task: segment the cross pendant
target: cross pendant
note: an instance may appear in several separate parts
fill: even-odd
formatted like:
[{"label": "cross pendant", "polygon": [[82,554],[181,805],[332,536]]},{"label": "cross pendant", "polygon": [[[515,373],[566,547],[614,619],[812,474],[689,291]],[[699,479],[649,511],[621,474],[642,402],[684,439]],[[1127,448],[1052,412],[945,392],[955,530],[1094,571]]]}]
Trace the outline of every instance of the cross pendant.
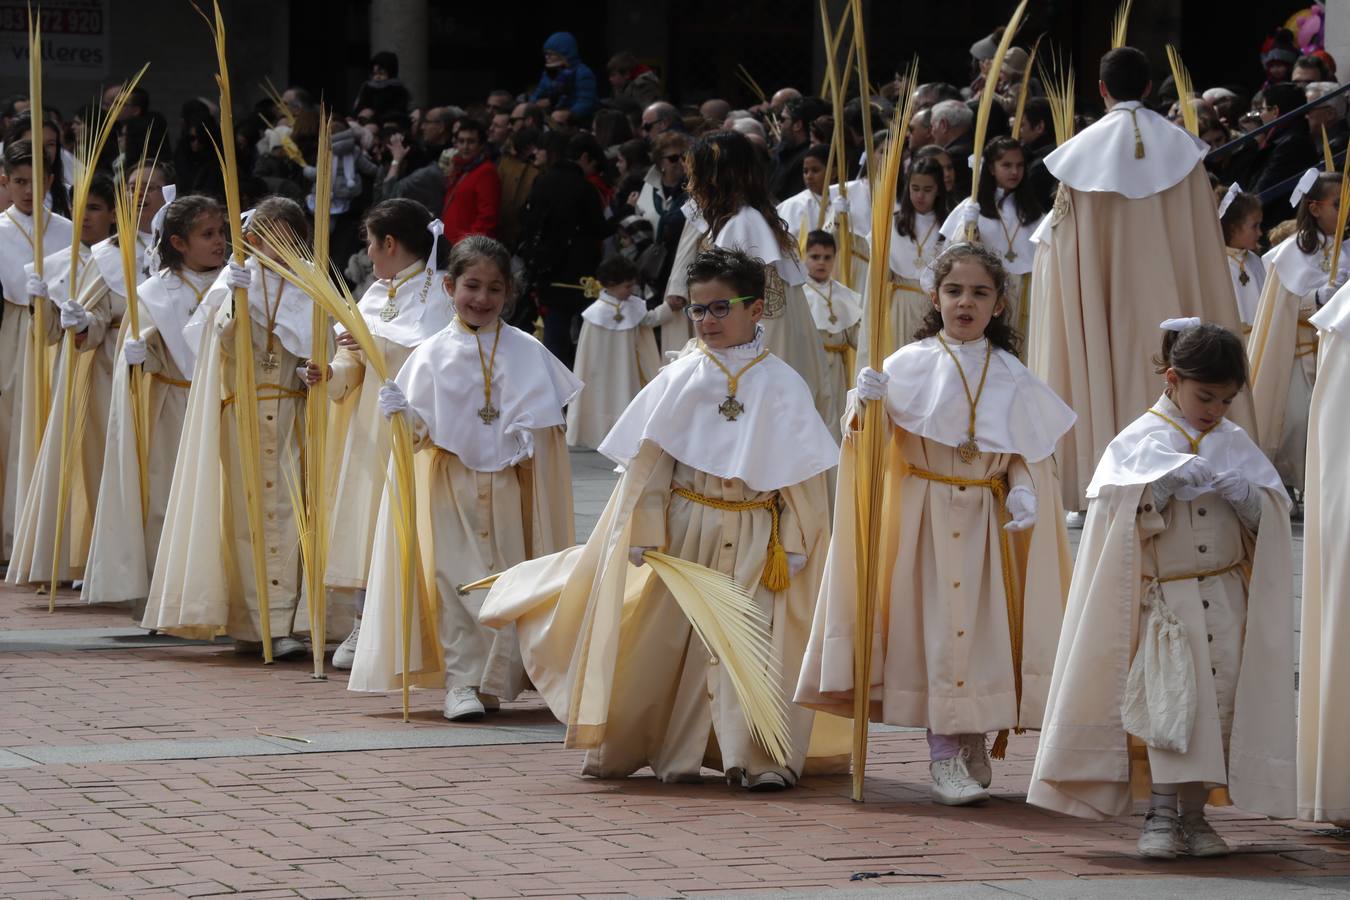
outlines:
[{"label": "cross pendant", "polygon": [[500,413],[498,409],[490,404],[487,404],[478,410],[477,414],[481,421],[486,425],[490,425],[500,417]]},{"label": "cross pendant", "polygon": [[736,421],[739,416],[744,413],[745,409],[744,405],[739,402],[734,394],[729,394],[723,402],[718,406],[718,410],[721,415],[729,421]]},{"label": "cross pendant", "polygon": [[278,363],[275,352],[267,351],[262,362],[262,369],[268,373],[274,372],[278,367]]}]

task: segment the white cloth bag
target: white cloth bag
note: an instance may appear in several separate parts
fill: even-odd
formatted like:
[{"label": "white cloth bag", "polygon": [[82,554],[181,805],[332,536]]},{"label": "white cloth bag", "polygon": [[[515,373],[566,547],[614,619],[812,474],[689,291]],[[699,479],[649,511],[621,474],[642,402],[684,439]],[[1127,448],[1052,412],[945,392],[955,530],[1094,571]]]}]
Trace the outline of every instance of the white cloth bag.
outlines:
[{"label": "white cloth bag", "polygon": [[1153,748],[1183,753],[1187,752],[1196,714],[1197,692],[1193,659],[1185,626],[1165,604],[1160,586],[1156,581],[1150,583],[1142,599],[1143,606],[1148,610],[1138,648],[1128,675],[1121,707],[1122,722],[1125,730]]}]

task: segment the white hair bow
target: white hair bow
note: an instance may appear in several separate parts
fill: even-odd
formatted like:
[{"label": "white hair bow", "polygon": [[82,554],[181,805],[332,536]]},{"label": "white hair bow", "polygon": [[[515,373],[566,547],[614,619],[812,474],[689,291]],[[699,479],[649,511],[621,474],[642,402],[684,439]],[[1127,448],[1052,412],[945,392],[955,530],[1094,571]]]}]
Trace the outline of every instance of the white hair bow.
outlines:
[{"label": "white hair bow", "polygon": [[1230,185],[1220,203],[1218,209],[1218,216],[1222,218],[1238,194],[1243,191],[1239,183],[1235,181]]},{"label": "white hair bow", "polygon": [[1181,332],[1191,327],[1200,325],[1203,321],[1198,317],[1181,317],[1177,318],[1169,318],[1160,323],[1159,328],[1166,331]]},{"label": "white hair bow", "polygon": [[427,230],[433,235],[433,241],[429,256],[426,262],[425,268],[426,276],[430,277],[431,273],[435,271],[436,267],[437,254],[439,241],[444,231],[443,223],[440,219],[434,218],[427,226]]},{"label": "white hair bow", "polygon": [[1297,207],[1303,197],[1314,185],[1319,175],[1319,170],[1314,167],[1305,171],[1290,195],[1290,203],[1291,207]]}]

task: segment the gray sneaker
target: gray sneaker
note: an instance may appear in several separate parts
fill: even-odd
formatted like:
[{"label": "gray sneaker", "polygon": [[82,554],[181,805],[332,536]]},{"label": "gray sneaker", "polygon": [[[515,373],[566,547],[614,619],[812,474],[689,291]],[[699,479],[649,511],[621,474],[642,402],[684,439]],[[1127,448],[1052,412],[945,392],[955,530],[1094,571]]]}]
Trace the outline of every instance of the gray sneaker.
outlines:
[{"label": "gray sneaker", "polygon": [[357,618],[354,623],[353,629],[350,634],[339,646],[334,652],[332,658],[332,667],[339,670],[350,670],[354,663],[355,654],[358,641],[361,623],[361,619]]},{"label": "gray sneaker", "polygon": [[1163,808],[1154,808],[1147,813],[1144,825],[1137,845],[1137,850],[1140,856],[1153,859],[1173,859],[1184,851],[1185,847],[1178,815],[1176,811]]},{"label": "gray sneaker", "polygon": [[272,654],[273,660],[286,660],[299,658],[304,656],[309,652],[306,644],[292,637],[279,637],[272,640]]},{"label": "gray sneaker", "polygon": [[1228,855],[1231,851],[1226,842],[1215,832],[1202,811],[1182,814],[1180,827],[1184,843],[1184,852],[1195,857],[1216,857]]},{"label": "gray sneaker", "polygon": [[961,745],[967,752],[967,766],[970,776],[982,787],[987,789],[992,781],[992,766],[985,734],[967,734],[959,736]]},{"label": "gray sneaker", "polygon": [[959,806],[982,802],[989,799],[988,793],[972,777],[967,765],[968,751],[963,747],[959,755],[930,763],[930,773],[932,780],[930,787],[930,796],[935,802],[950,806]]}]

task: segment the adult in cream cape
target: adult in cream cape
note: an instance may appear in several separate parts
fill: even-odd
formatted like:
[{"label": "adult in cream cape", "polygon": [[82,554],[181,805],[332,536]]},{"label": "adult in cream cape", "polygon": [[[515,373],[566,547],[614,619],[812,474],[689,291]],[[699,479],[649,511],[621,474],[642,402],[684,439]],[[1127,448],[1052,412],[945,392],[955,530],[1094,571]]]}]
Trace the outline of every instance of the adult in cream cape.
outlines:
[{"label": "adult in cream cape", "polygon": [[728,575],[750,594],[770,624],[777,693],[788,704],[805,643],[829,537],[825,475],[838,453],[799,376],[766,349],[757,322],[763,312],[764,266],[742,252],[713,249],[701,253],[685,276],[693,303],[685,309],[699,330],[700,342],[666,367],[637,397],[599,449],[624,472],[587,544],[510,570],[492,587],[479,618],[492,626],[515,624],[527,672],[556,717],[567,725],[566,746],[587,749],[585,775],[623,778],[648,765],[663,782],[698,781],[704,765],[724,772],[729,782],[758,790],[783,789],[809,770],[847,771],[847,729],[815,724],[810,710],[790,709],[788,756],[781,765],[755,740],[723,662],[710,656],[672,594],[641,559],[652,548]]},{"label": "adult in cream cape", "polygon": [[1024,336],[1028,335],[1029,303],[1035,246],[1030,239],[1045,216],[1031,180],[1026,177],[1026,150],[1023,144],[1014,138],[1003,136],[990,140],[983,152],[976,199],[966,198],[959,203],[942,225],[942,234],[948,242],[966,240],[972,230],[976,240],[993,250],[1002,258],[1010,279],[1011,314],[1014,327]]},{"label": "adult in cream cape", "polygon": [[1256,411],[1256,437],[1262,449],[1274,463],[1285,483],[1300,492],[1303,488],[1309,407],[1317,369],[1317,331],[1309,320],[1312,314],[1332,297],[1350,275],[1350,254],[1342,254],[1336,272],[1331,272],[1332,238],[1337,224],[1340,176],[1308,169],[1291,198],[1297,209],[1297,233],[1270,250],[1263,258],[1268,273],[1254,319],[1248,346],[1252,375],[1252,396]]},{"label": "adult in cream cape", "polygon": [[1218,856],[1229,850],[1205,819],[1205,802],[1235,804],[1254,813],[1280,817],[1293,815],[1295,782],[1292,570],[1288,499],[1275,471],[1243,429],[1225,418],[1225,411],[1247,379],[1242,342],[1229,330],[1190,319],[1166,321],[1163,351],[1156,359],[1168,389],[1109,445],[1088,489],[1089,509],[1078,554],[1028,801],[1067,814],[1098,819],[1129,814],[1133,796],[1153,792],[1138,848],[1143,857]]},{"label": "adult in cream cape", "polygon": [[583,312],[574,371],[588,387],[567,409],[567,441],[569,445],[593,448],[598,446],[635,396],[656,374],[661,362],[653,329],[668,326],[676,317],[671,304],[667,302],[649,310],[643,297],[635,293],[637,269],[626,257],[616,255],[603,259],[597,270],[597,278],[604,290]]},{"label": "adult in cream cape", "polygon": [[[761,261],[765,268],[765,347],[799,373],[812,391],[814,402],[822,417],[828,413],[828,393],[825,384],[826,361],[802,288],[806,276],[797,257],[796,245],[770,202],[765,177],[749,140],[736,132],[716,132],[697,139],[688,154],[690,199],[685,205],[686,224],[680,239],[666,291],[678,307],[689,300],[686,273],[699,252],[712,247],[740,250]],[[662,349],[669,353],[684,350],[689,334],[674,322],[663,329]]]},{"label": "adult in cream cape", "polygon": [[838,247],[833,235],[823,230],[816,230],[808,233],[805,260],[808,278],[804,284],[806,297],[826,355],[825,386],[828,392],[825,421],[836,441],[840,435],[840,423],[853,373],[863,310],[861,296],[834,278]]},{"label": "adult in cream cape", "polygon": [[[1061,185],[1034,263],[1027,365],[1074,409],[1079,419],[1058,453],[1066,509],[1083,510],[1087,484],[1102,453],[1137,410],[1147,408],[1156,390],[1148,371],[1138,363],[1152,354],[1157,322],[1176,315],[1192,315],[1236,329],[1237,312],[1212,193],[1202,161],[1208,146],[1142,105],[1150,88],[1148,60],[1135,48],[1123,47],[1108,52],[1101,61],[1099,89],[1109,109],[1103,117],[1045,157],[1045,166]],[[1236,399],[1231,415],[1238,424],[1251,423],[1251,404],[1245,392]]]},{"label": "adult in cream cape", "polygon": [[[444,715],[451,720],[477,720],[527,687],[515,638],[510,627],[495,632],[475,619],[484,595],[460,587],[574,542],[570,463],[563,433],[563,410],[583,386],[539,341],[501,321],[500,314],[512,287],[509,253],[499,242],[473,235],[456,243],[446,272],[457,315],[446,328],[417,346],[393,380],[380,388],[378,401],[384,416],[405,415],[412,426],[421,469],[417,495],[424,580],[412,610],[409,682],[424,688],[445,684]],[[403,681],[401,550],[391,515],[391,491],[397,488],[391,474],[377,521],[363,618],[348,688],[359,691],[398,691]]]},{"label": "adult in cream cape", "polygon": [[[218,275],[226,253],[225,209],[216,200],[195,194],[170,203],[159,218],[154,253],[163,268],[137,286],[139,335],[128,331],[114,365],[106,445],[87,567],[81,597],[88,603],[143,602],[148,595],[151,576],[160,542],[188,400],[194,357],[183,330]],[[143,516],[139,464],[130,376],[135,365],[143,367],[146,401],[148,503]],[[137,609],[134,616],[138,621],[144,609]]]},{"label": "adult in cream cape", "polygon": [[1350,391],[1350,289],[1343,287],[1311,320],[1321,339],[1318,379],[1312,395],[1309,421],[1303,567],[1298,734],[1298,772],[1297,815],[1305,820],[1350,824],[1350,724],[1344,700],[1350,688],[1350,660],[1344,652],[1350,641],[1350,559],[1345,552],[1346,536],[1350,534],[1350,469],[1345,462],[1345,448],[1350,445],[1350,418],[1344,414],[1344,399]]},{"label": "adult in cream cape", "polygon": [[[40,415],[34,399],[36,387],[28,353],[33,341],[30,284],[26,267],[34,261],[34,194],[45,197],[51,183],[50,169],[46,169],[46,185],[36,192],[32,181],[32,149],[30,141],[14,141],[5,145],[0,178],[12,204],[0,214],[0,288],[8,306],[0,320],[0,454],[4,454],[0,466],[0,491],[3,495],[0,511],[0,555],[7,560],[12,552],[14,528],[22,505],[41,433],[37,426]],[[74,226],[69,219],[43,209],[44,258],[66,248],[67,267]],[[35,280],[31,287],[41,291],[40,280]],[[57,277],[48,279],[49,286],[56,283]]]},{"label": "adult in cream cape", "polygon": [[[364,599],[381,498],[385,491],[391,436],[378,407],[379,378],[353,338],[339,327],[336,354],[331,363],[327,386],[329,397],[337,405],[330,416],[332,524],[325,581],[335,600],[343,592],[352,594],[358,617],[350,634],[333,654],[333,666],[339,669],[350,669],[359,637],[360,609]],[[438,239],[442,226],[419,202],[403,198],[379,202],[366,216],[367,251],[377,278],[358,303],[360,311],[392,374],[399,372],[415,349],[450,324],[454,307],[445,286],[444,266],[450,246]],[[317,366],[311,363],[311,383],[318,383]]]},{"label": "adult in cream cape", "polygon": [[[1052,458],[1056,442],[1073,423],[1073,413],[1019,362],[1005,298],[1008,280],[999,257],[980,245],[963,242],[948,247],[934,263],[932,303],[926,334],[888,357],[881,372],[865,367],[859,375],[857,399],[883,403],[891,429],[883,478],[886,494],[880,583],[890,587],[872,633],[873,661],[868,686],[871,720],[928,729],[932,799],[951,806],[986,801],[993,774],[989,756],[1002,757],[1005,733],[988,749],[986,733],[1040,727],[1071,561]],[[834,538],[796,694],[797,704],[851,718],[854,710],[857,584],[855,527],[857,478],[856,433],[849,427],[840,461]]]},{"label": "adult in cream cape", "polygon": [[[305,655],[304,644],[292,637],[302,585],[298,533],[286,480],[300,478],[305,395],[300,364],[311,352],[312,300],[251,257],[244,265],[228,264],[183,329],[186,344],[197,348],[185,419],[147,605],[142,626],[188,637],[209,638],[223,632],[235,639],[237,652],[260,652],[263,635],[252,553],[254,542],[262,543],[273,659]],[[255,405],[260,447],[262,533],[251,534],[235,403]],[[244,238],[262,253],[259,229],[287,230],[301,241],[308,235],[308,223],[298,203],[274,196],[257,204]],[[236,397],[234,289],[247,290],[256,397]]]},{"label": "adult in cream cape", "polygon": [[[76,354],[72,412],[75,420],[68,428],[64,419],[64,400],[67,390],[64,342],[53,369],[51,409],[16,524],[13,549],[5,579],[11,583],[44,582],[52,577],[60,496],[62,456],[67,439],[73,463],[67,488],[65,521],[61,525],[59,581],[84,578],[102,475],[116,358],[120,351],[127,296],[121,243],[133,239],[137,282],[149,276],[149,226],[155,212],[163,205],[159,194],[147,194],[137,235],[105,239],[91,245],[87,280],[82,278],[80,292],[60,303],[59,315],[48,314],[51,343],[62,341],[66,330],[74,329]],[[146,167],[133,171],[131,178],[153,178],[148,190],[163,187],[162,177]]]}]

